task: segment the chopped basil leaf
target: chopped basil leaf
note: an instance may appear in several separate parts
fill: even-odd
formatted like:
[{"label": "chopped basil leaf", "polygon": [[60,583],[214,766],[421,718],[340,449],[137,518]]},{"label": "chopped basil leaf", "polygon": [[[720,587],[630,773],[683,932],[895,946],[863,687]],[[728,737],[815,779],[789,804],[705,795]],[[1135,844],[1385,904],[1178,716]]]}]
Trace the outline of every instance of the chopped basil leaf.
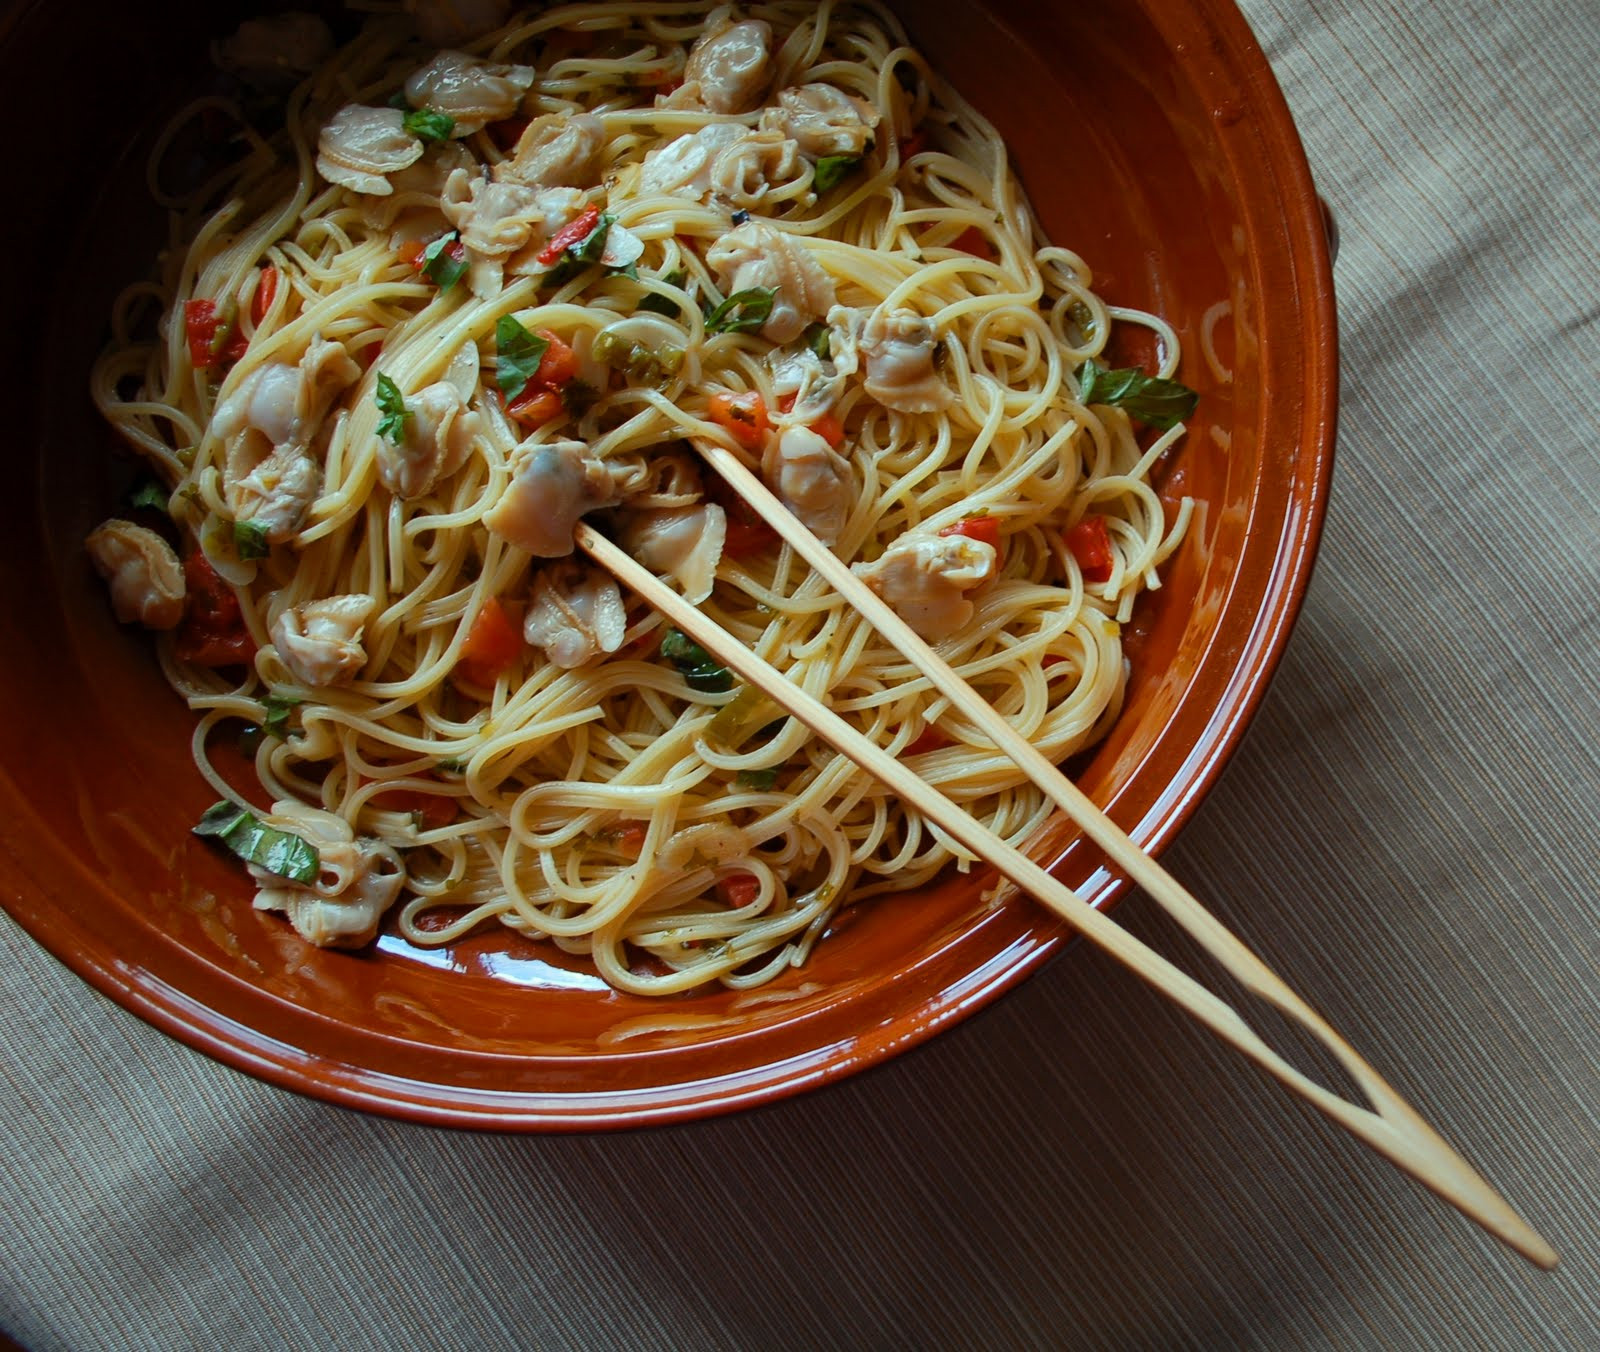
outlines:
[{"label": "chopped basil leaf", "polygon": [[424,249],[422,256],[422,270],[438,287],[441,294],[447,292],[469,269],[464,255],[459,257],[453,251],[459,242],[459,234],[452,232],[433,242]]},{"label": "chopped basil leaf", "polygon": [[426,144],[448,140],[454,132],[456,122],[448,114],[424,107],[408,112],[403,119],[403,130]]},{"label": "chopped basil leaf", "polygon": [[742,770],[736,775],[735,782],[737,787],[756,790],[770,790],[775,784],[779,771],[777,766],[762,769]]},{"label": "chopped basil leaf", "polygon": [[377,427],[379,435],[396,446],[404,441],[407,421],[413,416],[405,407],[403,398],[395,381],[381,372],[376,379],[376,404],[382,416]]},{"label": "chopped basil leaf", "polygon": [[441,771],[458,774],[464,773],[468,763],[466,757],[453,757],[440,760],[436,762],[436,768]]},{"label": "chopped basil leaf", "polygon": [[808,326],[803,335],[806,346],[821,360],[825,361],[831,359],[831,330],[827,324],[818,322]]},{"label": "chopped basil leaf", "polygon": [[604,251],[608,235],[616,217],[610,212],[603,212],[599,217],[594,229],[581,240],[568,247],[566,257],[577,263],[586,265],[599,262]]},{"label": "chopped basil leaf", "polygon": [[404,112],[409,111],[411,107],[403,86],[391,94],[387,102],[387,106]]},{"label": "chopped basil leaf", "polygon": [[638,281],[637,262],[631,262],[625,265],[611,268],[610,271],[615,275],[623,276],[631,280]]},{"label": "chopped basil leaf", "polygon": [[167,514],[170,494],[164,486],[154,479],[146,479],[133,489],[128,500],[131,507],[152,509]]},{"label": "chopped basil leaf", "polygon": [[496,382],[507,401],[513,401],[521,395],[538,368],[549,346],[549,341],[530,332],[511,315],[502,315],[496,323],[496,341],[498,352],[496,360]]},{"label": "chopped basil leaf", "polygon": [[826,193],[857,169],[862,162],[860,157],[846,156],[824,156],[817,161],[814,172],[813,187],[817,193]]},{"label": "chopped basil leaf", "polygon": [[287,740],[290,711],[304,702],[299,698],[270,692],[263,702],[266,711],[262,724],[263,731],[280,740]]},{"label": "chopped basil leaf", "polygon": [[270,546],[267,536],[266,522],[251,519],[242,521],[234,521],[233,532],[235,548],[239,558],[246,561],[265,558],[270,555]]},{"label": "chopped basil leaf", "polygon": [[193,834],[217,839],[239,858],[277,876],[303,883],[314,882],[320,870],[320,857],[316,848],[301,837],[267,826],[251,812],[225,800],[216,804],[205,813],[193,829]]},{"label": "chopped basil leaf", "polygon": [[[657,313],[675,318],[681,311],[681,305],[675,299],[653,292],[648,294],[641,300],[636,308],[637,312],[646,312]],[[687,272],[683,269],[675,269],[658,279],[666,285],[681,288],[687,279]]]},{"label": "chopped basil leaf", "polygon": [[1130,416],[1161,430],[1166,430],[1187,419],[1193,412],[1198,401],[1197,392],[1173,380],[1148,375],[1138,368],[1105,369],[1091,359],[1085,362],[1080,372],[1079,398],[1085,404],[1096,404],[1120,407]]},{"label": "chopped basil leaf", "polygon": [[732,673],[691,639],[676,628],[671,628],[663,637],[660,650],[662,655],[675,665],[691,689],[709,693],[720,693],[730,690],[735,682]]},{"label": "chopped basil leaf", "polygon": [[711,310],[704,322],[708,333],[728,332],[733,333],[758,331],[769,317],[778,289],[757,287],[734,293]]}]

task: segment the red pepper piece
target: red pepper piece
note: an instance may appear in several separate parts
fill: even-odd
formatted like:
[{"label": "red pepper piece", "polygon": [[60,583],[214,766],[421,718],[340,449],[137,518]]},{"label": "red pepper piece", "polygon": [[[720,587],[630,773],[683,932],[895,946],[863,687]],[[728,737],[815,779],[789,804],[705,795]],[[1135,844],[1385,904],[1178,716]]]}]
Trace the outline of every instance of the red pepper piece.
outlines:
[{"label": "red pepper piece", "polygon": [[263,269],[252,299],[251,312],[252,323],[257,325],[261,323],[276,297],[279,279],[279,273],[275,266],[269,265]]},{"label": "red pepper piece", "polygon": [[549,265],[555,263],[568,248],[582,241],[592,233],[598,223],[600,211],[597,205],[590,205],[580,215],[554,235],[537,256],[538,263]]}]

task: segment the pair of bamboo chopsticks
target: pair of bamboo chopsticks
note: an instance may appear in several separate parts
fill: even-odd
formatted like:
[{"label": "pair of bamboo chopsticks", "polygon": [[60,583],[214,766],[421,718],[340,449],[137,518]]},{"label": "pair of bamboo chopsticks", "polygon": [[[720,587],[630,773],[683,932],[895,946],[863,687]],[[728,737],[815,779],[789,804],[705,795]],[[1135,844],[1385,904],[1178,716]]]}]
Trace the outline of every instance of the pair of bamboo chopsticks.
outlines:
[{"label": "pair of bamboo chopsticks", "polygon": [[975,726],[981,729],[1119,866],[1146,891],[1249,991],[1273,1004],[1326,1047],[1349,1072],[1372,1106],[1353,1104],[1307,1077],[1269,1047],[1232,1006],[1143,944],[1023,854],[997,837],[718,626],[594,529],[580,522],[577,545],[704,648],[959,841],[1286,1085],[1531,1261],[1546,1268],[1556,1265],[1557,1253],[1333,1029],[1151,857],[1145,854],[1068,779],[1018,733],[773,495],[730,449],[698,438],[694,445],[711,467],[896,648]]}]

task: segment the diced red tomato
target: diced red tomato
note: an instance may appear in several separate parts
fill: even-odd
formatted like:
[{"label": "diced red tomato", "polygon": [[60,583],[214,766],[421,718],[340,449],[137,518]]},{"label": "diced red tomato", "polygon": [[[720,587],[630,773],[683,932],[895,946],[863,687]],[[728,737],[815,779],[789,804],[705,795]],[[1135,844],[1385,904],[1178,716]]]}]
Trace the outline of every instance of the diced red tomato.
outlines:
[{"label": "diced red tomato", "polygon": [[177,632],[174,651],[180,660],[202,666],[217,667],[249,664],[254,659],[257,646],[244,621],[236,593],[216,572],[203,553],[197,550],[185,559],[186,605],[184,618]]},{"label": "diced red tomato", "polygon": [[731,559],[736,561],[769,552],[775,548],[779,539],[777,533],[764,521],[758,518],[748,519],[738,519],[731,515],[727,519],[724,553]]},{"label": "diced red tomato", "polygon": [[253,324],[259,325],[275,300],[279,279],[279,273],[275,266],[269,265],[263,269],[252,299],[251,316]]},{"label": "diced red tomato", "polygon": [[184,303],[185,332],[191,363],[198,370],[208,369],[215,365],[228,364],[238,360],[246,350],[247,340],[238,332],[236,322],[230,311],[219,312],[216,303],[208,299],[192,299]]},{"label": "diced red tomato", "polygon": [[719,899],[730,908],[738,909],[749,905],[755,901],[760,891],[760,881],[753,873],[734,873],[719,879],[715,885],[715,890]]},{"label": "diced red tomato", "polygon": [[836,451],[842,444],[845,437],[845,430],[841,420],[830,411],[813,420],[808,426],[828,443]]},{"label": "diced red tomato", "polygon": [[573,350],[566,342],[549,330],[541,328],[535,331],[536,335],[544,339],[548,345],[529,383],[552,389],[558,389],[574,379],[578,370],[578,362]]},{"label": "diced red tomato", "polygon": [[385,810],[416,814],[423,829],[438,829],[455,821],[459,813],[459,805],[456,797],[446,794],[437,794],[411,788],[398,788],[381,791],[372,798],[373,804]]},{"label": "diced red tomato", "polygon": [[925,132],[919,129],[901,143],[901,161],[904,162],[927,148],[927,136]]},{"label": "diced red tomato", "polygon": [[1114,557],[1108,528],[1104,516],[1090,515],[1083,518],[1066,532],[1065,542],[1076,560],[1085,581],[1095,583],[1109,581],[1114,567]]},{"label": "diced red tomato", "polygon": [[538,365],[520,395],[507,406],[508,415],[524,426],[538,427],[558,416],[565,407],[560,391],[577,376],[578,361],[571,346],[547,328],[534,331],[547,345]]},{"label": "diced red tomato", "polygon": [[939,531],[939,536],[961,536],[988,544],[998,552],[1001,550],[1001,539],[1000,524],[998,518],[991,515],[977,515],[972,517],[964,518],[954,524]]},{"label": "diced red tomato", "polygon": [[774,551],[780,542],[778,534],[719,474],[708,478],[707,494],[712,500],[723,507],[726,519],[724,555],[736,561]]},{"label": "diced red tomato", "polygon": [[[834,413],[828,411],[806,425],[825,440],[835,451],[842,445],[845,433],[842,422]],[[782,396],[779,402],[779,412],[786,413],[792,410],[796,397],[793,392]]]},{"label": "diced red tomato", "polygon": [[560,415],[564,408],[561,395],[552,389],[538,388],[531,381],[520,396],[506,407],[506,412],[514,420],[525,427],[536,428]]},{"label": "diced red tomato", "polygon": [[600,211],[598,206],[590,205],[571,222],[556,232],[537,256],[538,263],[549,265],[555,263],[567,249],[585,239],[595,228],[599,221]]},{"label": "diced red tomato", "polygon": [[423,257],[427,244],[419,239],[406,242],[397,249],[397,257],[409,267],[418,270],[422,267]]},{"label": "diced red tomato", "polygon": [[904,749],[903,755],[916,755],[941,749],[951,746],[953,742],[935,725],[928,725],[916,739]]},{"label": "diced red tomato", "polygon": [[475,685],[492,687],[498,676],[515,662],[524,650],[525,643],[519,626],[499,599],[491,597],[473,620],[454,671]]},{"label": "diced red tomato", "polygon": [[623,854],[637,857],[642,851],[647,835],[647,827],[645,823],[635,821],[625,823],[617,830],[617,846]]},{"label": "diced red tomato", "polygon": [[728,430],[739,444],[750,451],[760,449],[771,426],[766,404],[760,392],[752,390],[741,393],[721,392],[712,396],[708,406],[708,415],[711,420]]}]

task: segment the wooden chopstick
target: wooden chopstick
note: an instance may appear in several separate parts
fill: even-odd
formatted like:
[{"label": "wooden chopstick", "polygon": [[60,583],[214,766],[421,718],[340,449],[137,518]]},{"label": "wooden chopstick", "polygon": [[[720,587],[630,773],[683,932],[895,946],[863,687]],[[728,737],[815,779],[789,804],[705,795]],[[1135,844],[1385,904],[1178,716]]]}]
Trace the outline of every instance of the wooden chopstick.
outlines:
[{"label": "wooden chopstick", "polygon": [[1027,857],[999,838],[740,643],[586,523],[579,523],[577,545],[714,656],[795,716],[827,742],[904,798],[975,855],[984,859],[1283,1083],[1531,1261],[1547,1269],[1559,1261],[1554,1249],[1321,1018],[1248,948],[1021,736],[877,596],[799,522],[731,450],[696,437],[694,444],[711,466],[974,725],[980,728],[1135,881],[1139,883],[1244,986],[1297,1022],[1339,1059],[1373,1106],[1354,1104],[1310,1079],[1271,1049],[1233,1007],[1131,935]]}]

